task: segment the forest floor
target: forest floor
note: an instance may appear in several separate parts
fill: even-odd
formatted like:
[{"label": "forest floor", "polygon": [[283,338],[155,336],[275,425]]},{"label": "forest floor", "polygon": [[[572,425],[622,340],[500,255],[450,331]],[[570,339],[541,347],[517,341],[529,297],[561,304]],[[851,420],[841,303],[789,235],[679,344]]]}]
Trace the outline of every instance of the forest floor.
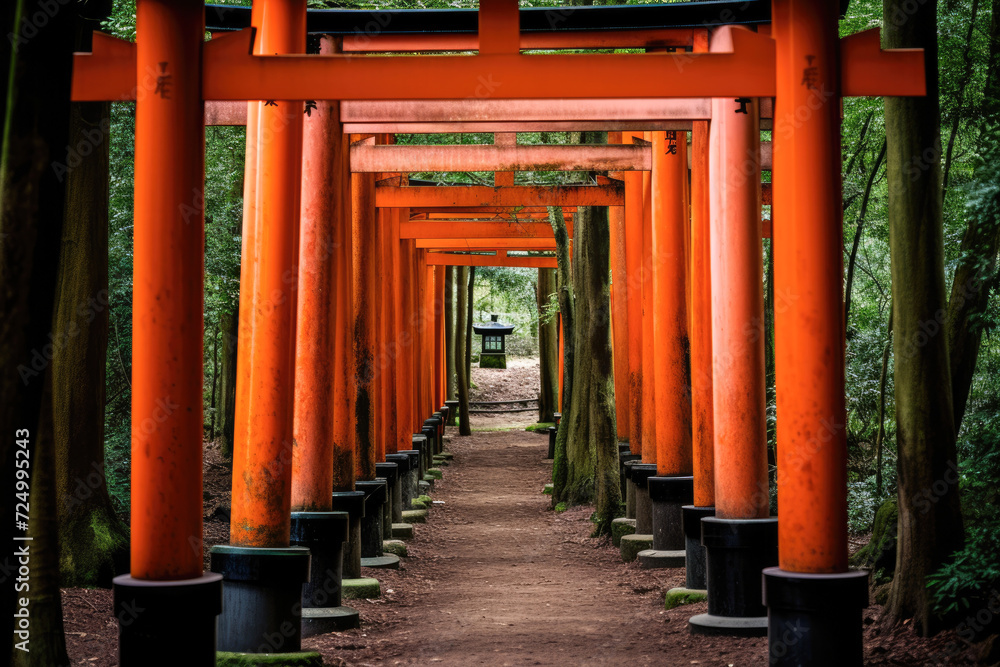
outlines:
[{"label": "forest floor", "polygon": [[[321,651],[328,665],[665,665],[751,666],[767,664],[766,639],[707,637],[688,634],[688,617],[706,611],[705,603],[663,610],[663,592],[684,583],[683,569],[647,571],[623,562],[607,538],[591,538],[590,506],[555,512],[542,489],[550,477],[546,435],[524,432],[524,425],[535,422],[535,413],[504,414],[505,426],[491,416],[473,415],[474,435],[463,439],[451,428],[447,446],[455,458],[436,485],[428,524],[418,524],[399,571],[365,570],[364,575],[380,579],[383,595],[379,600],[349,602],[360,611],[363,628],[306,639],[303,648]],[[63,589],[63,603],[72,665],[116,666],[116,628],[110,590]],[[972,650],[951,632],[927,640],[914,637],[907,627],[881,631],[877,618],[882,609],[874,606],[865,612],[866,665],[970,665]],[[228,541],[229,474],[216,448],[207,445],[205,475],[206,547]],[[514,385],[512,372],[474,369],[473,378],[480,400],[529,397],[537,383],[537,362],[531,385],[531,363],[520,366],[525,384]],[[497,396],[493,391],[508,382],[514,393]]]}]

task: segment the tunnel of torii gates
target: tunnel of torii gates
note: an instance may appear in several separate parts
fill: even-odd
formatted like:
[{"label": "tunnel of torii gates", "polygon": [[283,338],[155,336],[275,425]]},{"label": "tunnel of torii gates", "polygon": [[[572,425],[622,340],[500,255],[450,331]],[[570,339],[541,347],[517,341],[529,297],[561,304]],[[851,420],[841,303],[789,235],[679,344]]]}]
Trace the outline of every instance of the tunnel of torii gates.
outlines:
[{"label": "tunnel of torii gates", "polygon": [[[443,278],[447,265],[555,267],[546,206],[562,206],[568,221],[579,206],[610,206],[614,365],[618,430],[629,472],[628,506],[639,534],[652,534],[645,564],[688,565],[688,583],[709,589],[709,613],[691,619],[691,631],[768,635],[772,664],[861,664],[861,610],[867,603],[867,576],[847,566],[840,118],[842,96],[924,95],[923,52],[880,50],[878,30],[838,38],[839,3],[808,0],[520,10],[515,0],[483,0],[478,11],[306,12],[306,0],[262,0],[249,9],[208,7],[194,0],[138,0],[135,45],[94,34],[93,52],[76,55],[73,100],[136,100],[131,573],[114,582],[117,610],[146,609],[120,624],[120,664],[215,664],[216,652],[300,654],[300,636],[357,622],[341,601],[341,585],[383,557],[381,540],[440,449],[445,417]],[[204,125],[247,125],[231,544],[212,548],[210,574],[202,571],[202,386]],[[775,312],[779,517],[769,517],[766,461],[761,238],[774,234]],[[608,130],[609,145],[517,145],[516,132]],[[552,187],[515,185],[514,172],[542,170],[608,172],[592,184]],[[395,134],[494,132],[493,145],[394,146]],[[408,172],[494,171],[495,186],[437,186],[408,180]],[[572,48],[643,49],[634,53],[561,53]],[[167,398],[181,408],[163,417],[158,406]],[[354,30],[374,17],[378,30]]]}]

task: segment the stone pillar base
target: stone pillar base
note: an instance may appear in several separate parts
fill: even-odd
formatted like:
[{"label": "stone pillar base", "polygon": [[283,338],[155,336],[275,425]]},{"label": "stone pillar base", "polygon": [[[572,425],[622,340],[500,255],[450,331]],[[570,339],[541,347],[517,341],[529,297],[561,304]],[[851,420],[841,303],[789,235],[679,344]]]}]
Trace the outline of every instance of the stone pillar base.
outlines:
[{"label": "stone pillar base", "polygon": [[787,667],[806,664],[813,667],[858,666],[863,665],[863,623],[862,610],[868,606],[868,571],[858,570],[834,574],[808,574],[788,572],[773,566],[763,571],[764,596],[768,611],[768,637],[770,666]]},{"label": "stone pillar base", "polygon": [[119,622],[118,658],[121,667],[160,666],[183,664],[192,667],[211,667],[215,665],[217,634],[217,616],[222,612],[223,596],[222,574],[205,573],[199,577],[185,580],[159,581],[136,579],[127,574],[115,577],[113,581],[114,613]]}]

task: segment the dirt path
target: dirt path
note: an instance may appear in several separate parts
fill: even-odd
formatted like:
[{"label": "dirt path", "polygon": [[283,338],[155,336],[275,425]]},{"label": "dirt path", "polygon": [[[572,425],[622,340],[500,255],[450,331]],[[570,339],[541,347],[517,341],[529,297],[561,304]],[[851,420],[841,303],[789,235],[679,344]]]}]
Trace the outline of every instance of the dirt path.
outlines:
[{"label": "dirt path", "polygon": [[683,571],[641,572],[633,565],[622,564],[616,550],[605,542],[589,538],[588,508],[559,513],[549,510],[549,497],[540,493],[549,476],[549,463],[544,460],[547,438],[521,431],[475,433],[471,438],[453,438],[450,447],[456,458],[432,497],[445,504],[433,507],[430,524],[420,525],[403,570],[397,573],[367,573],[382,579],[386,601],[360,604],[365,630],[319,638],[308,643],[351,664],[534,665],[624,664],[691,665],[759,664],[763,657],[764,640],[712,640],[689,637],[686,618],[703,610],[702,605],[662,612],[662,591],[683,582]]}]

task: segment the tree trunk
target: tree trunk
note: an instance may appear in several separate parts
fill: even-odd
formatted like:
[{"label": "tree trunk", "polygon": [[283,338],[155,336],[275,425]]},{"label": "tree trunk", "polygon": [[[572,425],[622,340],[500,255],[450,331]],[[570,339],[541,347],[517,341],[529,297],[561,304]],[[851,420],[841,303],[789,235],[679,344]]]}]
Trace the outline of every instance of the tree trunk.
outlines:
[{"label": "tree trunk", "polygon": [[[963,420],[977,362],[982,336],[982,326],[976,322],[987,308],[994,276],[997,270],[997,256],[1000,249],[1000,226],[994,218],[989,225],[971,215],[962,239],[960,251],[961,260],[955,270],[948,304],[949,354],[952,376],[952,399],[956,434]],[[993,0],[989,42],[988,74],[984,94],[984,121],[982,125],[984,133],[995,133],[1000,117],[1000,0]]]},{"label": "tree trunk", "polygon": [[572,272],[569,250],[569,239],[563,212],[560,207],[548,207],[549,220],[554,232],[557,260],[557,292],[561,318],[561,333],[563,337],[563,368],[561,404],[564,408],[563,418],[557,433],[553,464],[553,490],[552,501],[554,505],[567,500],[568,462],[567,463],[568,409],[572,405],[574,366],[574,302]]},{"label": "tree trunk", "polygon": [[471,430],[469,410],[469,378],[466,361],[467,355],[468,338],[465,334],[469,312],[469,267],[457,267],[457,280],[458,284],[456,312],[456,331],[454,351],[454,362],[457,378],[457,386],[459,405],[459,433],[463,436],[471,435]]},{"label": "tree trunk", "polygon": [[567,432],[566,452],[567,476],[562,498],[570,504],[595,502],[595,534],[610,533],[611,522],[619,513],[621,499],[618,465],[610,323],[610,233],[607,207],[585,207],[576,215],[573,272],[576,328],[573,340],[574,354],[574,385],[568,417],[563,426]]},{"label": "tree trunk", "polygon": [[232,456],[234,439],[237,369],[238,323],[237,313],[225,312],[220,317],[220,324],[222,343],[222,349],[219,410],[217,411],[218,429],[220,436],[220,450],[227,458]]},{"label": "tree trunk", "polygon": [[[67,665],[59,586],[58,514],[55,484],[55,443],[52,428],[53,358],[58,341],[52,337],[65,207],[66,176],[79,155],[68,154],[72,55],[78,45],[78,34],[92,27],[78,24],[80,5],[75,3],[59,8],[55,15],[45,14],[37,1],[21,0],[5,4],[3,34],[11,36],[9,84],[4,90],[3,138],[0,150],[0,367],[0,455],[5,492],[0,500],[0,511],[8,520],[8,551],[2,558],[4,568],[15,566],[14,549],[27,548],[32,561],[27,590],[17,595],[28,599],[31,619],[29,652],[14,649],[15,634],[10,630],[1,634],[0,653],[17,665]],[[26,451],[31,470],[30,513],[26,535],[35,538],[30,542],[14,542],[11,538],[25,534],[14,525],[16,499],[10,490],[15,478],[15,450]],[[13,615],[15,591],[9,578],[2,591],[1,610],[9,623]],[[48,17],[46,25],[29,35],[22,29],[36,13]],[[24,16],[24,23],[15,24],[13,19]],[[23,449],[14,439],[25,440]]]},{"label": "tree trunk", "polygon": [[474,299],[475,277],[475,267],[469,267],[468,274],[468,287],[466,307],[467,309],[465,334],[466,338],[465,347],[465,359],[467,384],[467,390],[471,383],[472,353],[474,343],[473,332]]},{"label": "tree trunk", "polygon": [[892,348],[892,333],[893,325],[892,308],[890,304],[890,311],[887,326],[887,340],[883,351],[880,381],[879,416],[879,424],[876,437],[875,455],[876,461],[876,496],[881,498],[883,473],[882,469],[882,460],[885,432],[885,412],[889,359]]},{"label": "tree trunk", "polygon": [[963,542],[948,347],[944,274],[936,3],[923,3],[914,10],[909,0],[884,0],[884,48],[925,48],[927,97],[885,99],[891,268],[893,304],[899,500],[897,571],[887,604],[886,617],[895,623],[912,617],[916,631],[926,635],[936,631],[926,577],[938,569]]},{"label": "tree trunk", "polygon": [[557,319],[554,314],[547,318],[544,309],[550,300],[552,294],[556,292],[556,274],[554,269],[539,269],[536,287],[536,297],[539,318],[538,331],[539,364],[540,368],[539,407],[539,423],[553,423],[558,399],[558,328]]},{"label": "tree trunk", "polygon": [[845,329],[849,327],[849,320],[853,283],[855,273],[856,259],[863,233],[865,220],[872,190],[878,173],[886,153],[886,144],[884,140],[878,156],[869,174],[866,184],[856,225],[856,229],[849,258],[845,291]]},{"label": "tree trunk", "polygon": [[211,413],[210,428],[210,439],[215,440],[215,426],[217,422],[215,415],[217,410],[217,402],[218,370],[219,362],[218,347],[220,331],[217,321],[213,334],[213,350],[212,355],[213,361],[210,402]]},{"label": "tree trunk", "polygon": [[444,304],[446,373],[446,400],[453,400],[455,393],[455,358],[454,354],[455,334],[454,279],[456,267],[449,266],[445,268]]},{"label": "tree trunk", "polygon": [[112,577],[128,570],[128,529],[115,513],[107,490],[104,453],[106,360],[108,344],[108,226],[109,143],[110,103],[91,102],[71,105],[69,145],[76,146],[100,136],[93,149],[66,177],[66,203],[53,330],[58,345],[52,364],[52,429],[55,440],[55,484],[60,535],[60,570],[62,586],[110,586]]}]

